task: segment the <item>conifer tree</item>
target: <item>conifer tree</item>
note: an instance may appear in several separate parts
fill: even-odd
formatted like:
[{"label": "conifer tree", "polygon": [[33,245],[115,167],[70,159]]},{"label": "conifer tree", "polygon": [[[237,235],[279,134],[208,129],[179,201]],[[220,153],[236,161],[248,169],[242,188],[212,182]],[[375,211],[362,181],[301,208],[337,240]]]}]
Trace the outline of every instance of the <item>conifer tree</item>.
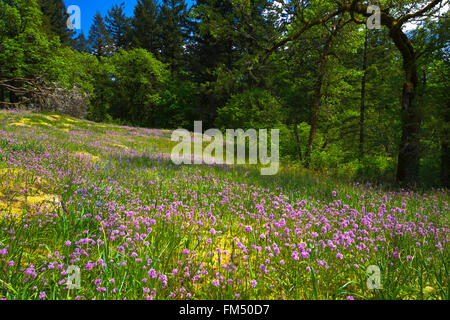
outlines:
[{"label": "conifer tree", "polygon": [[81,32],[74,40],[74,42],[72,46],[73,49],[79,52],[86,52],[86,53],[90,52],[89,42],[86,38],[83,32]]},{"label": "conifer tree", "polygon": [[103,18],[98,11],[94,17],[94,20],[89,33],[89,42],[92,54],[98,57],[108,57],[112,55],[113,50],[113,46],[112,41],[107,29],[105,22]]},{"label": "conifer tree", "polygon": [[131,18],[127,17],[124,12],[124,2],[119,5],[115,5],[109,10],[107,15],[105,19],[107,29],[110,34],[112,41],[113,39],[115,49],[126,49],[130,47],[131,35]]},{"label": "conifer tree", "polygon": [[158,24],[161,28],[160,40],[161,54],[161,58],[164,62],[169,63],[172,70],[177,70],[182,63],[185,41],[187,34],[186,29],[187,15],[186,4],[184,0],[163,0],[158,21]]},{"label": "conifer tree", "polygon": [[156,57],[160,57],[160,48],[158,44],[159,40],[159,36],[161,28],[158,24],[159,9],[154,0],[138,0],[137,4],[134,10],[134,17],[132,21],[133,34],[132,37],[132,47],[143,48],[153,53]]},{"label": "conifer tree", "polygon": [[72,44],[72,39],[74,35],[74,31],[69,29],[67,26],[67,22],[69,18],[69,14],[67,13],[67,9],[63,1],[64,0],[40,0],[40,4],[41,10],[44,16],[43,19],[46,26],[47,32],[54,35],[59,36],[61,43],[66,44]]}]

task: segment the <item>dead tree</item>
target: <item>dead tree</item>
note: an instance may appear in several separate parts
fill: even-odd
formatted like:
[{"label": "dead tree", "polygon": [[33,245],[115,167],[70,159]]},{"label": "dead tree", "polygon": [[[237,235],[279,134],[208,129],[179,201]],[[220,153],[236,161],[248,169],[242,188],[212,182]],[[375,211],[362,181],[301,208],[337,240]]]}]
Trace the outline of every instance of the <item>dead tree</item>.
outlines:
[{"label": "dead tree", "polygon": [[[47,96],[50,95],[52,90],[46,86],[44,81],[40,78],[24,78],[16,77],[14,78],[0,78],[0,90],[2,94],[0,96],[0,106],[3,108],[16,108],[25,107],[31,105],[36,105],[43,104]],[[5,91],[9,93],[9,101],[6,101]]]}]

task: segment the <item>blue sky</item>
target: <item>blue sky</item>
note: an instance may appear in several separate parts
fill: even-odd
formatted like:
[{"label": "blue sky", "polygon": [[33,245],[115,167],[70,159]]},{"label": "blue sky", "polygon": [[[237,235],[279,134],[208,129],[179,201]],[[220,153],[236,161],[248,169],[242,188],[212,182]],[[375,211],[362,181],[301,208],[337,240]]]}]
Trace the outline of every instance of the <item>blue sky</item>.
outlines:
[{"label": "blue sky", "polygon": [[130,16],[133,14],[134,7],[138,0],[64,0],[66,7],[68,7],[71,5],[76,5],[80,7],[81,11],[81,24],[82,30],[86,36],[88,36],[90,27],[92,23],[93,18],[97,11],[98,11],[104,16],[111,7],[115,4],[125,3],[125,10],[127,15]]},{"label": "blue sky", "polygon": [[[104,17],[114,4],[120,5],[123,2],[125,5],[125,11],[126,15],[131,16],[133,15],[134,8],[138,0],[64,0],[66,7],[73,5],[79,6],[81,11],[81,24],[82,32],[88,37],[90,27],[92,23],[94,16],[98,10]],[[186,3],[192,3],[194,0],[187,0]],[[78,35],[79,30],[77,30]]]}]

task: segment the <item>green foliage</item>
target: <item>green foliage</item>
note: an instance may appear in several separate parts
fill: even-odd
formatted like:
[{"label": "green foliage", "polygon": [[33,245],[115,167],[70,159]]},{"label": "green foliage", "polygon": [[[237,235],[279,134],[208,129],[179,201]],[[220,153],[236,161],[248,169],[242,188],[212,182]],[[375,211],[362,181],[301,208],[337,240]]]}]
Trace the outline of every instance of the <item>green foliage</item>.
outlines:
[{"label": "green foliage", "polygon": [[49,81],[56,82],[63,87],[69,89],[75,86],[79,86],[82,91],[89,94],[93,94],[96,79],[91,76],[101,67],[99,61],[93,56],[87,53],[81,53],[73,50],[67,47],[58,47],[50,58],[46,70],[47,78]]},{"label": "green foliage", "polygon": [[83,32],[81,32],[74,40],[72,46],[72,48],[76,51],[80,52],[84,52],[89,53],[90,51],[89,42],[86,38]]},{"label": "green foliage", "polygon": [[107,15],[105,19],[107,24],[106,27],[114,43],[115,49],[128,49],[131,44],[131,18],[127,17],[124,12],[124,2],[119,5],[115,5],[109,10]]},{"label": "green foliage", "polygon": [[108,87],[109,96],[102,96],[103,100],[99,101],[107,102],[110,106],[110,115],[114,118],[125,120],[131,123],[143,126],[151,126],[156,124],[156,115],[160,112],[159,107],[161,103],[161,96],[166,88],[166,84],[169,78],[169,73],[163,63],[155,59],[153,55],[144,49],[134,49],[129,51],[120,50],[104,63],[109,64],[110,72],[106,84]]},{"label": "green foliage", "polygon": [[50,36],[58,36],[62,44],[72,44],[73,40],[74,32],[67,28],[67,20],[69,19],[69,15],[67,12],[66,7],[63,0],[39,0],[40,7],[42,11],[44,16],[43,18],[45,27],[47,31]]},{"label": "green foliage", "polygon": [[16,5],[10,5],[2,1],[0,4],[0,16],[5,18],[0,20],[0,74],[4,77],[31,77],[35,75],[39,75],[43,73],[43,68],[52,51],[51,50],[55,44],[54,40],[49,40],[43,30],[43,17],[36,0],[19,0]]},{"label": "green foliage", "polygon": [[[198,0],[189,10],[185,0],[138,0],[132,16],[126,16],[123,4],[112,6],[105,17],[97,12],[87,40],[82,33],[75,39],[71,39],[73,33],[66,28],[67,17],[64,2],[59,0],[0,1],[0,78],[26,77],[43,79],[47,84],[70,91],[74,89],[89,96],[89,119],[138,126],[192,129],[194,120],[203,120],[204,127],[280,129],[281,157],[299,162],[316,170],[363,180],[393,180],[397,160],[401,153],[402,133],[406,128],[399,103],[405,80],[404,57],[387,25],[380,30],[368,30],[353,22],[363,17],[360,11],[352,19],[345,1],[309,1],[305,3],[290,2],[282,6],[270,0]],[[419,123],[420,182],[430,185],[448,185],[450,171],[448,95],[448,18],[431,19],[428,12],[423,12],[420,25],[405,34],[415,52],[418,83],[412,103]],[[419,9],[426,1],[381,1],[380,5],[391,8],[390,12],[395,18]],[[0,87],[0,102],[13,103],[23,98]],[[347,9],[327,21],[307,25],[316,19],[325,17],[336,10],[338,4]],[[319,65],[324,57],[326,61],[322,70]],[[332,33],[337,24],[341,28]],[[363,81],[365,91],[362,99]]]},{"label": "green foliage", "polygon": [[243,93],[232,96],[228,101],[224,107],[218,110],[218,116],[216,122],[216,126],[222,130],[231,129],[278,129],[280,138],[280,153],[285,159],[293,159],[297,153],[297,147],[293,142],[295,139],[292,129],[286,125],[286,112],[276,99],[266,90],[258,89],[244,91]]},{"label": "green foliage", "polygon": [[358,178],[362,179],[365,181],[370,181],[380,183],[384,181],[394,182],[394,166],[395,164],[392,158],[382,156],[365,156],[362,160],[358,165],[358,169],[357,174]]},{"label": "green foliage", "polygon": [[110,34],[107,29],[106,23],[105,23],[104,19],[98,11],[94,17],[93,23],[89,32],[89,41],[91,52],[94,55],[98,57],[110,57],[113,53],[113,41]]},{"label": "green foliage", "polygon": [[163,0],[163,1],[158,18],[158,24],[160,27],[161,32],[159,36],[159,46],[161,51],[160,55],[163,62],[168,63],[172,70],[178,72],[183,60],[184,44],[184,40],[186,37],[186,28],[187,8],[184,0]]},{"label": "green foliage", "polygon": [[218,110],[218,115],[216,125],[217,127],[222,129],[231,128],[238,128],[247,129],[252,128],[256,129],[269,128],[275,128],[283,123],[284,117],[281,105],[267,91],[260,89],[255,89],[253,90],[249,90],[231,97],[224,107]]},{"label": "green foliage", "polygon": [[161,29],[157,22],[159,11],[156,2],[153,0],[138,0],[138,1],[134,10],[134,16],[132,22],[133,33],[132,34],[132,41],[133,47],[143,48],[154,54],[158,52],[159,47],[158,43],[159,39],[159,34]]},{"label": "green foliage", "polygon": [[194,121],[197,120],[196,105],[197,101],[196,96],[197,88],[196,84],[190,81],[183,81],[172,78],[168,81],[166,89],[161,95],[161,101],[158,108],[159,112],[155,116],[156,126],[162,128],[184,128],[193,130]]}]

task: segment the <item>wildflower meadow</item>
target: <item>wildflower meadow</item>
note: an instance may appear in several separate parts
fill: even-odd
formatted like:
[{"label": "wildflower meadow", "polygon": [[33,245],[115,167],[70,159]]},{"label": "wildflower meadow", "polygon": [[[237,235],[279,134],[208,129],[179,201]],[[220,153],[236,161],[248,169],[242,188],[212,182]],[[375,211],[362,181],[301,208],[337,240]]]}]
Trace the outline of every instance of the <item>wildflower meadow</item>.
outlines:
[{"label": "wildflower meadow", "polygon": [[328,299],[339,300],[402,299],[449,299],[449,189],[412,190],[345,182],[311,172],[288,162],[280,164],[279,173],[273,176],[261,176],[258,165],[174,165],[169,157],[174,144],[170,131],[95,123],[58,114],[0,110],[0,298],[10,300],[20,299],[53,300],[143,300],[249,300],[262,299],[273,300]]}]

